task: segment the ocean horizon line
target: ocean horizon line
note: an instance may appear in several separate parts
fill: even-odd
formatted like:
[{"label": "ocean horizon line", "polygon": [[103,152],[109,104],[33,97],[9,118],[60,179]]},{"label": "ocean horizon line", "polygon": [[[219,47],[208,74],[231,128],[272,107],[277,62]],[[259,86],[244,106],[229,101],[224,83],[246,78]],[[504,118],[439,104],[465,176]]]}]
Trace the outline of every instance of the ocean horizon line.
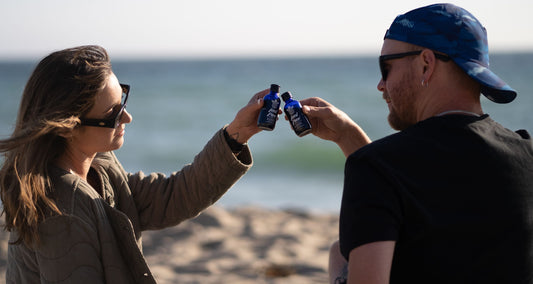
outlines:
[{"label": "ocean horizon line", "polygon": [[[289,60],[305,60],[338,59],[349,59],[372,58],[379,56],[379,49],[374,53],[370,52],[352,53],[320,53],[314,54],[310,53],[294,54],[271,54],[217,55],[157,55],[141,54],[123,55],[110,53],[112,62],[195,62],[210,61],[214,62],[221,61],[266,61]],[[40,56],[32,55],[0,55],[0,64],[8,63],[32,63],[40,60],[50,53]],[[502,56],[533,55],[533,50],[520,49],[518,50],[499,50],[490,52],[490,56]]]}]

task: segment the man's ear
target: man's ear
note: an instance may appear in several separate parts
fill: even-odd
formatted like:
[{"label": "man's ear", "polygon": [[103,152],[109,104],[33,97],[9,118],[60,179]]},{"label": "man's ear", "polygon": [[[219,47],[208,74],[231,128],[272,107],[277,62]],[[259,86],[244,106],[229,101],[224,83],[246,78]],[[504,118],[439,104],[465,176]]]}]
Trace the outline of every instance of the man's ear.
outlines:
[{"label": "man's ear", "polygon": [[436,59],[435,55],[433,51],[429,49],[424,49],[421,54],[420,56],[423,64],[423,75],[422,80],[428,83],[433,74],[435,67],[436,63]]}]

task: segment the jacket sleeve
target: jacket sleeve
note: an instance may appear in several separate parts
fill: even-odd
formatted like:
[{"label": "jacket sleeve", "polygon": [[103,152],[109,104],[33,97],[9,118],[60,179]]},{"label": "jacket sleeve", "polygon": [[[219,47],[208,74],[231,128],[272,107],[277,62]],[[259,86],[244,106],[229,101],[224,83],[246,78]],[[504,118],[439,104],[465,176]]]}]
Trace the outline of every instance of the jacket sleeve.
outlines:
[{"label": "jacket sleeve", "polygon": [[221,128],[194,159],[192,163],[185,166],[179,171],[173,173],[168,177],[160,173],[154,173],[146,175],[141,172],[134,174],[128,174],[128,183],[139,215],[141,230],[158,229],[178,224],[182,221],[193,217],[215,202],[239,179],[243,176],[252,165],[252,158],[247,145],[236,158],[224,138],[223,131]]}]

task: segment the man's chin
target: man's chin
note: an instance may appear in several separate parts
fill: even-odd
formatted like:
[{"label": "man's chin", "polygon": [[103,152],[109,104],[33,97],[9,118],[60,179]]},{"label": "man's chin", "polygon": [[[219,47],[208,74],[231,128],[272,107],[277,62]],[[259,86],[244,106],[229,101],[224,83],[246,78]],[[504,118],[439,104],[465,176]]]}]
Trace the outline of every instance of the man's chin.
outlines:
[{"label": "man's chin", "polygon": [[395,130],[400,131],[404,130],[412,125],[411,123],[407,123],[407,122],[400,119],[395,115],[391,113],[388,116],[388,122],[391,128]]}]

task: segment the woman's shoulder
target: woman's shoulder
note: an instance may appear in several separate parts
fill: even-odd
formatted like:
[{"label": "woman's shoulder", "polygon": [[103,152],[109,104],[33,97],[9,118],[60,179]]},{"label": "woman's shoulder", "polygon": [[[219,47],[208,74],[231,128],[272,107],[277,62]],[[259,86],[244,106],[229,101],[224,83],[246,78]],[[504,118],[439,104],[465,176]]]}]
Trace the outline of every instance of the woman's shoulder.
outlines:
[{"label": "woman's shoulder", "polygon": [[73,214],[74,210],[90,206],[91,202],[92,201],[99,198],[99,194],[81,178],[75,174],[68,172],[56,167],[52,167],[50,170],[51,186],[52,187],[51,191],[56,204],[63,214]]},{"label": "woman's shoulder", "polygon": [[111,152],[102,152],[97,154],[93,161],[92,166],[95,169],[101,174],[106,173],[117,178],[123,178],[127,175],[123,167],[114,153],[110,151]]},{"label": "woman's shoulder", "polygon": [[112,166],[110,165],[120,164],[114,152],[110,151],[108,152],[101,152],[96,155],[93,161],[93,165]]}]

